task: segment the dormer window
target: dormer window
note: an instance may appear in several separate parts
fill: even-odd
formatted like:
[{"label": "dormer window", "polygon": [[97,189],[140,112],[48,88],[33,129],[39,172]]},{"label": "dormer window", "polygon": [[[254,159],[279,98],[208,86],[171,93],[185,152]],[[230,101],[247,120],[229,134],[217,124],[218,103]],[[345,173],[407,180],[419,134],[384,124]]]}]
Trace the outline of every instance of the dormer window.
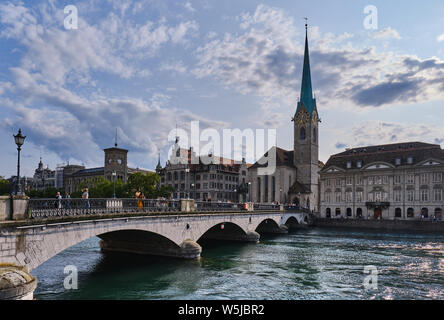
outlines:
[{"label": "dormer window", "polygon": [[362,168],[362,160],[358,160],[357,163],[357,168]]},{"label": "dormer window", "polygon": [[411,156],[410,155],[407,159],[407,163],[410,164],[414,163],[413,162],[413,157]]},{"label": "dormer window", "polygon": [[353,166],[352,165],[351,161],[347,161],[347,169],[349,169]]},{"label": "dormer window", "polygon": [[401,157],[400,159],[399,157],[395,159],[395,164],[397,165],[401,165]]}]

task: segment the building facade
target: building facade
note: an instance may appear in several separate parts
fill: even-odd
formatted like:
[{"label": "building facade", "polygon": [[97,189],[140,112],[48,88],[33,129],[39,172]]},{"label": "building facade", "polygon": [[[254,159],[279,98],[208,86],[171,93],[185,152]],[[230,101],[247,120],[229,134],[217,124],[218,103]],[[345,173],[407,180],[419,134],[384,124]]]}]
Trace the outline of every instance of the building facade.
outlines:
[{"label": "building facade", "polygon": [[261,159],[252,166],[249,170],[249,178],[251,182],[251,193],[253,202],[268,203],[272,202],[287,203],[295,203],[315,211],[319,211],[319,171],[323,164],[319,160],[319,119],[316,102],[313,96],[309,56],[308,36],[306,31],[304,59],[300,99],[297,104],[296,112],[292,120],[294,129],[294,150],[288,151],[277,147],[273,147],[263,156],[268,158],[268,154],[276,154],[276,169],[273,174],[263,175],[259,171],[265,159]]},{"label": "building facade", "polygon": [[31,188],[35,190],[44,190],[48,188],[52,188],[56,187],[56,173],[54,170],[50,170],[48,166],[45,168],[42,161],[42,158],[40,158],[40,161],[36,170],[35,170],[32,182],[32,186]]},{"label": "building facade", "polygon": [[161,177],[160,182],[161,186],[170,186],[175,190],[171,196],[176,199],[189,198],[201,201],[228,202],[243,202],[247,201],[248,185],[248,174],[247,176],[248,165],[244,160],[240,161],[236,161],[215,156],[211,153],[203,158],[196,155],[192,148],[188,149],[180,148],[177,139],[171,155],[163,169],[160,163],[160,156],[156,171]]},{"label": "building facade", "polygon": [[396,219],[413,220],[422,218],[427,219],[433,218],[442,219],[442,213],[444,209],[444,152],[439,145],[415,142],[356,148],[331,156],[321,172],[321,217],[328,218]]}]

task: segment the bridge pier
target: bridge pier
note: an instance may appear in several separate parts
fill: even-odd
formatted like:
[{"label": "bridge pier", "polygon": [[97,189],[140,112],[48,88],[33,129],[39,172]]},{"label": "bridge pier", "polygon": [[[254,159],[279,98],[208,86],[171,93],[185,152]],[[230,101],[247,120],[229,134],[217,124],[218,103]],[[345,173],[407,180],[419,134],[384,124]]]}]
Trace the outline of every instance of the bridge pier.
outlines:
[{"label": "bridge pier", "polygon": [[259,233],[258,233],[254,231],[248,231],[248,232],[244,234],[236,233],[210,233],[205,235],[200,239],[205,240],[212,240],[225,241],[246,242],[251,242],[256,243],[259,241],[260,237]]},{"label": "bridge pier", "polygon": [[113,240],[100,240],[100,246],[102,251],[135,253],[136,254],[161,256],[185,259],[199,259],[202,249],[200,245],[191,240],[186,240],[179,246],[174,247],[172,246],[165,247],[154,243],[137,243],[129,241]]},{"label": "bridge pier", "polygon": [[185,259],[199,259],[202,249],[198,243],[188,239],[183,241],[180,246],[168,239],[157,234],[148,232],[129,230],[121,231],[106,233],[98,236],[101,238],[100,245],[102,251],[110,251],[134,253],[138,254],[163,256],[180,258]]}]

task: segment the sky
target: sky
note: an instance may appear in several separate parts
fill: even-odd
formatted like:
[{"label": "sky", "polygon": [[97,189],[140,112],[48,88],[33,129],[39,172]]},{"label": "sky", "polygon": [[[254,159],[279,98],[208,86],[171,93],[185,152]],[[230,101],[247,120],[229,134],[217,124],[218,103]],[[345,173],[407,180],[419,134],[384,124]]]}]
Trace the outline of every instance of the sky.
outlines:
[{"label": "sky", "polygon": [[[412,141],[419,141],[444,145],[444,2],[440,0],[415,1],[283,0],[264,1],[158,0],[137,0],[39,1],[0,1],[0,176],[9,177],[16,172],[17,152],[12,135],[20,128],[27,137],[21,153],[21,173],[31,177],[40,159],[52,169],[61,163],[83,164],[87,167],[103,166],[103,149],[113,146],[117,128],[119,147],[129,149],[128,166],[150,169],[155,167],[159,153],[164,164],[176,126],[189,133],[191,121],[199,121],[199,129],[277,129],[277,146],[291,150],[293,143],[293,118],[299,98],[305,36],[304,17],[308,17],[311,72],[321,122],[319,132],[321,161],[327,161],[329,156],[350,147]],[[74,11],[63,12],[67,5],[76,6],[78,19],[77,28],[66,27],[66,19]]]}]

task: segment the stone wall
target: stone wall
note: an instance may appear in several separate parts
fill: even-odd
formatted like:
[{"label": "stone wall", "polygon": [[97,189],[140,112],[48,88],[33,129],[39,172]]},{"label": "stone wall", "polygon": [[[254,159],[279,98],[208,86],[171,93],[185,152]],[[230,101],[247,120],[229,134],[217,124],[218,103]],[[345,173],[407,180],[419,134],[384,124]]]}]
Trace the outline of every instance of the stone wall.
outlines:
[{"label": "stone wall", "polygon": [[437,222],[423,221],[415,220],[417,221],[395,220],[370,220],[348,219],[321,219],[315,219],[314,226],[318,227],[339,228],[362,229],[372,229],[386,231],[394,231],[417,232],[433,232],[440,233],[444,232],[444,222],[441,221]]},{"label": "stone wall", "polygon": [[11,219],[10,214],[11,216],[11,204],[10,197],[8,196],[0,196],[0,221],[10,220]]}]

